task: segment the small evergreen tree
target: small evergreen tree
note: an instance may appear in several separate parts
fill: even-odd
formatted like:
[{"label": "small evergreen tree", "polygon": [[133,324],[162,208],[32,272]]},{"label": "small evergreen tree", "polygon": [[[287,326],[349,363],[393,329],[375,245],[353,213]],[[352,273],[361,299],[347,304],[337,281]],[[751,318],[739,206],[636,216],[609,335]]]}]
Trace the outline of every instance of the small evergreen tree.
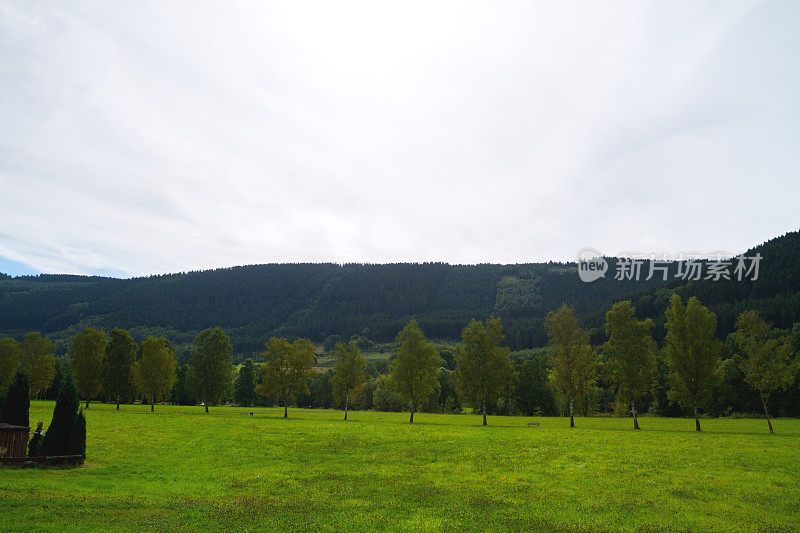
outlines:
[{"label": "small evergreen tree", "polygon": [[18,426],[29,427],[30,389],[27,373],[23,371],[17,371],[10,385],[0,408],[0,422]]},{"label": "small evergreen tree", "polygon": [[68,455],[80,455],[82,458],[81,463],[86,458],[86,422],[83,410],[80,410],[78,414],[75,418],[71,432],[68,449]]},{"label": "small evergreen tree", "polygon": [[255,368],[252,359],[248,358],[242,366],[235,382],[234,391],[234,398],[237,404],[244,407],[253,406],[256,402],[256,396],[255,389],[256,385]]},{"label": "small evergreen tree", "polygon": [[55,407],[52,421],[42,441],[41,454],[48,456],[65,455],[69,454],[72,431],[79,408],[79,400],[75,381],[71,374],[67,373],[60,387],[59,394]]}]

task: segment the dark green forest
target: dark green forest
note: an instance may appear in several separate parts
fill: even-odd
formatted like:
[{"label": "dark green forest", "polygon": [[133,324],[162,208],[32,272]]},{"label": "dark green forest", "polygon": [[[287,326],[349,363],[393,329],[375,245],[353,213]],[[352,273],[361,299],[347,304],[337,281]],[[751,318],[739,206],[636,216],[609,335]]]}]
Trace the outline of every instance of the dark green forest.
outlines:
[{"label": "dark green forest", "polygon": [[483,319],[492,315],[502,317],[508,347],[517,350],[544,346],[547,341],[543,325],[544,316],[564,303],[574,308],[592,334],[595,344],[603,341],[602,326],[605,312],[614,301],[631,297],[640,315],[656,320],[656,339],[663,337],[663,314],[672,291],[685,298],[695,295],[718,315],[720,337],[731,333],[736,316],[744,310],[755,309],[778,328],[789,329],[800,320],[800,233],[794,232],[769,241],[746,253],[763,255],[757,281],[683,281],[673,278],[676,266],[670,266],[670,280],[614,280],[616,259],[611,258],[607,277],[588,284],[579,280],[576,263],[557,263],[454,265],[442,263],[404,264],[266,264],[127,279],[74,275],[0,276],[0,335],[21,338],[27,331],[39,331],[56,341],[58,354],[65,353],[70,336],[89,326],[105,329],[124,327],[139,341],[147,335],[162,335],[174,341],[182,357],[192,338],[203,329],[221,325],[232,339],[236,361],[260,352],[269,336],[306,337],[319,342],[334,334],[345,338],[365,334],[374,342],[390,342],[409,320],[416,319],[428,338],[456,340],[470,318]]}]

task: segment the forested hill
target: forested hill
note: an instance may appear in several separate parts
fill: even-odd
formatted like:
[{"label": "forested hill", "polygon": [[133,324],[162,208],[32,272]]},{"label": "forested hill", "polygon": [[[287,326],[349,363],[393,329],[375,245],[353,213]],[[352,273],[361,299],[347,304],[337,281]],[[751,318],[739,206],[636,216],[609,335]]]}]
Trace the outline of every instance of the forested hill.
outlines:
[{"label": "forested hill", "polygon": [[258,352],[269,335],[307,336],[318,342],[331,335],[347,337],[367,330],[369,338],[379,342],[392,340],[409,319],[417,318],[429,338],[457,339],[468,320],[496,314],[503,317],[511,347],[539,346],[545,340],[541,322],[545,314],[565,301],[582,313],[598,309],[614,299],[655,283],[603,279],[587,285],[579,280],[575,264],[463,265],[427,263],[374,265],[354,264],[269,264],[129,279],[59,275],[26,276],[0,279],[0,335],[20,335],[36,329],[59,341],[63,351],[66,339],[87,325],[104,328],[123,327],[140,337],[151,333],[165,335],[179,344],[187,342],[199,330],[220,324],[232,338],[237,354]]},{"label": "forested hill", "polygon": [[[657,326],[656,337],[660,340],[664,334],[664,312],[673,291],[685,300],[695,295],[701,302],[716,313],[718,325],[717,330],[718,336],[723,337],[734,330],[737,317],[745,310],[756,310],[769,322],[782,329],[791,329],[795,323],[800,322],[800,232],[792,232],[770,240],[747,251],[744,255],[750,257],[760,254],[762,258],[757,279],[753,280],[747,277],[740,281],[735,279],[725,280],[674,281],[664,286],[635,295],[632,299],[640,317],[653,317]],[[605,309],[601,309],[584,319],[596,329],[601,327]]]},{"label": "forested hill", "polygon": [[602,315],[612,301],[633,295],[643,315],[658,318],[672,289],[685,296],[696,295],[720,314],[721,329],[728,330],[736,315],[745,308],[756,308],[782,328],[800,319],[800,234],[795,232],[768,242],[754,249],[763,255],[760,276],[756,282],[660,282],[657,275],[651,281],[614,280],[615,260],[610,260],[610,275],[591,283],[580,282],[574,263],[452,265],[440,263],[372,265],[356,264],[269,264],[128,279],[63,275],[0,277],[0,335],[22,336],[27,331],[41,331],[56,340],[63,354],[70,336],[89,325],[106,329],[124,327],[140,338],[148,334],[164,335],[184,347],[199,330],[220,324],[232,338],[237,356],[258,353],[269,336],[307,337],[319,342],[331,335],[347,337],[364,332],[372,341],[390,341],[409,319],[416,318],[429,338],[457,339],[468,320],[495,315],[503,318],[508,343],[513,349],[540,346],[546,342],[542,321],[546,313],[567,302],[600,335]]}]

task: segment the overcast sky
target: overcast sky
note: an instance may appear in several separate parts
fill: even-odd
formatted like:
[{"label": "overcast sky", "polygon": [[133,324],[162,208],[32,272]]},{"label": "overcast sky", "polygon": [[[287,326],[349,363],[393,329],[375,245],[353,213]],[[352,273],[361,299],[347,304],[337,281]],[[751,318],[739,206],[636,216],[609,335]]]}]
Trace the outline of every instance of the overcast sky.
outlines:
[{"label": "overcast sky", "polygon": [[457,263],[573,260],[581,248],[592,247],[605,252],[739,251],[800,226],[800,2],[739,1],[701,2],[339,2],[45,2],[0,0],[0,271],[98,273],[126,276],[269,262],[360,262],[443,261]]}]

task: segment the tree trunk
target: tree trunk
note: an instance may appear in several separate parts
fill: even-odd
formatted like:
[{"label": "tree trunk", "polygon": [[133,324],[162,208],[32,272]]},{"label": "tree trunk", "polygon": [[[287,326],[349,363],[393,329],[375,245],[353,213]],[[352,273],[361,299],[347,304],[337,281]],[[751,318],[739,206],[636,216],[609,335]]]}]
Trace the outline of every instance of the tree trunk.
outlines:
[{"label": "tree trunk", "polygon": [[283,418],[285,419],[288,418],[288,402],[286,398],[284,396],[284,414]]},{"label": "tree trunk", "polygon": [[569,405],[570,415],[570,427],[573,428],[575,427],[574,422],[574,401],[573,397],[570,397]]},{"label": "tree trunk", "polygon": [[699,419],[699,414],[698,410],[697,403],[695,400],[693,403],[695,420],[696,424],[696,431],[701,431],[701,429]]},{"label": "tree trunk", "polygon": [[154,412],[154,399],[151,403],[151,412]]},{"label": "tree trunk", "polygon": [[346,421],[347,419],[349,403],[349,391],[348,391],[346,396],[345,411],[344,420]]},{"label": "tree trunk", "polygon": [[208,402],[204,402],[205,409],[205,413],[209,413],[208,404]]},{"label": "tree trunk", "polygon": [[633,417],[634,427],[635,430],[639,430],[640,428],[638,424],[637,412],[635,406],[635,402],[632,401],[632,409],[631,409]]},{"label": "tree trunk", "polygon": [[414,404],[413,400],[410,404],[410,423],[413,423],[414,411]]},{"label": "tree trunk", "polygon": [[769,431],[772,435],[773,429],[768,411],[766,400],[766,398],[762,395],[761,400],[762,398],[762,403],[766,419],[768,423]]},{"label": "tree trunk", "polygon": [[482,425],[485,426],[487,425],[486,404],[486,399],[484,395],[482,402],[482,408],[483,420]]}]

